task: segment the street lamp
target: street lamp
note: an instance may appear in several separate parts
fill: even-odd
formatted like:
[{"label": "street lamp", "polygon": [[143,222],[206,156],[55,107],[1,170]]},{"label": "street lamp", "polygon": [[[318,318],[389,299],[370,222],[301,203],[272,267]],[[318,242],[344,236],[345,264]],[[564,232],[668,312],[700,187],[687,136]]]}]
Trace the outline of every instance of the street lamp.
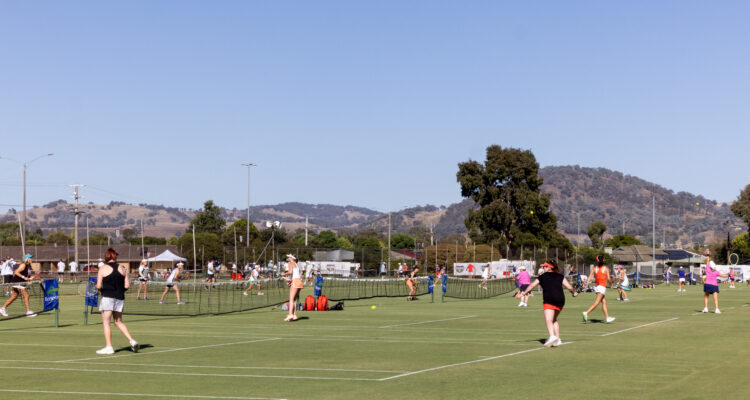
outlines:
[{"label": "street lamp", "polygon": [[274,265],[276,265],[275,254],[275,230],[281,227],[281,223],[278,221],[266,221],[265,223],[266,227],[271,229],[272,235],[271,239],[272,245],[272,260],[274,263]]},{"label": "street lamp", "polygon": [[22,230],[25,235],[26,229],[26,175],[27,167],[31,165],[34,162],[44,157],[53,156],[55,153],[47,153],[39,156],[29,161],[24,162],[13,159],[6,157],[0,156],[0,159],[4,159],[22,165],[23,169],[23,200],[22,223]]},{"label": "street lamp", "polygon": [[257,166],[257,164],[251,163],[242,163],[241,165],[247,167],[248,174],[247,197],[247,226],[246,247],[249,247],[249,243],[250,221],[250,167]]}]

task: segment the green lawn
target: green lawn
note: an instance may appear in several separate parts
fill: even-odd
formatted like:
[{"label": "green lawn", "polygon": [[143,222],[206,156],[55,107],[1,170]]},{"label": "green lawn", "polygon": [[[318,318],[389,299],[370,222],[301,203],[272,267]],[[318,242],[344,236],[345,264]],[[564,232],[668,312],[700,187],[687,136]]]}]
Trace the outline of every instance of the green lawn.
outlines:
[{"label": "green lawn", "polygon": [[[133,336],[145,347],[137,355],[130,352],[123,336],[113,327],[114,348],[120,349],[114,356],[99,356],[93,352],[104,345],[99,315],[90,316],[88,327],[83,325],[83,298],[63,286],[61,303],[60,328],[54,328],[54,313],[0,322],[0,399],[122,399],[126,398],[277,399],[423,399],[573,398],[664,399],[749,398],[745,382],[749,367],[750,288],[741,286],[733,290],[721,285],[721,315],[699,313],[703,306],[701,289],[693,285],[686,294],[676,293],[676,286],[632,290],[630,303],[610,301],[610,313],[618,319],[612,324],[581,322],[581,312],[591,304],[592,293],[569,299],[560,319],[564,346],[545,350],[540,343],[547,337],[541,311],[541,296],[532,297],[529,308],[517,308],[517,301],[508,295],[488,300],[453,300],[431,303],[426,295],[414,303],[399,299],[375,299],[346,302],[345,311],[300,312],[301,321],[284,323],[285,311],[270,308],[218,316],[186,317],[125,317]],[[602,318],[601,309],[590,314],[595,321]]]}]

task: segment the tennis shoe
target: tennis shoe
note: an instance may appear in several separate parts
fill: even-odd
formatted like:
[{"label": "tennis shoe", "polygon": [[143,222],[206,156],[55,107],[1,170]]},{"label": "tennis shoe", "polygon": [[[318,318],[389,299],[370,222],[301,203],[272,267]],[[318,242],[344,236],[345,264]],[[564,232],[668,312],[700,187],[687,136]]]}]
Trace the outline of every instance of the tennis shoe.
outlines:
[{"label": "tennis shoe", "polygon": [[7,317],[8,315],[6,311],[5,307],[0,307],[0,314],[3,316]]},{"label": "tennis shoe", "polygon": [[715,310],[715,314],[721,314],[721,312],[718,308],[716,309]]},{"label": "tennis shoe", "polygon": [[610,323],[614,322],[616,318],[614,317],[607,317],[606,319],[606,323]]},{"label": "tennis shoe", "polygon": [[553,346],[553,345],[560,339],[555,336],[550,336],[544,344],[545,345],[543,346],[548,348]]},{"label": "tennis shoe", "polygon": [[28,317],[35,317],[38,315],[32,311],[27,311],[25,315]]},{"label": "tennis shoe", "polygon": [[244,297],[245,296],[248,296],[248,293],[247,292],[243,292]]},{"label": "tennis shoe", "polygon": [[138,352],[140,347],[138,343],[134,340],[130,340],[130,347],[133,352],[136,353]]},{"label": "tennis shoe", "polygon": [[623,300],[625,302],[629,302],[630,300],[631,299],[627,298]]},{"label": "tennis shoe", "polygon": [[137,301],[142,299],[139,297],[136,298]]},{"label": "tennis shoe", "polygon": [[583,321],[584,323],[588,321],[588,317],[587,312],[583,311],[585,312],[582,312]]},{"label": "tennis shoe", "polygon": [[558,339],[552,344],[552,347],[556,347],[562,345],[562,342],[560,338],[556,338]]},{"label": "tennis shoe", "polygon": [[144,297],[143,300],[149,300],[148,297]]},{"label": "tennis shoe", "polygon": [[183,305],[186,303],[184,302],[180,301],[176,303],[179,305]]},{"label": "tennis shoe", "polygon": [[165,301],[161,301],[158,303],[162,304],[166,304],[166,302]]},{"label": "tennis shoe", "polygon": [[261,292],[260,292],[259,292],[256,294],[261,296],[265,294]]},{"label": "tennis shoe", "polygon": [[708,308],[707,307],[705,308],[700,312],[704,313],[708,313]]},{"label": "tennis shoe", "polygon": [[101,349],[96,351],[97,354],[105,355],[109,355],[114,354],[114,349],[111,347],[105,347]]},{"label": "tennis shoe", "polygon": [[522,302],[521,301],[518,305],[518,307],[523,307],[524,303]]}]

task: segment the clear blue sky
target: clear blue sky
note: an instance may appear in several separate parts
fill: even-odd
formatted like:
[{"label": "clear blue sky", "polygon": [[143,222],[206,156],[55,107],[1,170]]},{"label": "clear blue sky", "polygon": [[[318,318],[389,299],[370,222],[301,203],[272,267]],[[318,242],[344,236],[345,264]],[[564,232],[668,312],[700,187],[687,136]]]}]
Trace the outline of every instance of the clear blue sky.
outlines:
[{"label": "clear blue sky", "polygon": [[[431,1],[266,1],[0,2],[0,155],[26,161],[49,151],[56,155],[33,163],[28,170],[28,204],[38,206],[57,199],[71,200],[70,183],[86,184],[83,201],[149,203],[198,209],[207,198],[224,207],[244,208],[247,203],[247,170],[239,163],[253,161],[251,204],[258,205],[292,201],[362,206],[384,211],[425,204],[446,205],[462,200],[455,177],[458,162],[482,159],[489,144],[532,149],[541,166],[574,164],[618,170],[678,191],[687,191],[720,201],[732,201],[749,182],[750,116],[750,3],[696,1],[561,2]],[[0,205],[21,204],[21,167],[0,159]]]}]

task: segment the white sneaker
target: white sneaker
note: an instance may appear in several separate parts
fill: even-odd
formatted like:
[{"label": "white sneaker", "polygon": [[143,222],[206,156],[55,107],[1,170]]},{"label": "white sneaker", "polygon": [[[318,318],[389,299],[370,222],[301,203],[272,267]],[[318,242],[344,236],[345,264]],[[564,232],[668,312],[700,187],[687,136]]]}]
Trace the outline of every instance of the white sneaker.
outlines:
[{"label": "white sneaker", "polygon": [[137,353],[138,352],[140,347],[138,343],[134,340],[131,340],[130,343],[131,350],[135,353]]},{"label": "white sneaker", "polygon": [[708,313],[709,312],[707,307],[705,308],[700,312],[704,313]]},{"label": "white sneaker", "polygon": [[523,307],[524,303],[522,302],[521,301],[518,305],[518,307]]},{"label": "white sneaker", "polygon": [[552,347],[556,347],[562,345],[562,342],[560,338],[556,338],[558,339],[553,343],[555,344],[552,344]]},{"label": "white sneaker", "polygon": [[525,301],[523,304],[523,307],[528,307],[528,305]]},{"label": "white sneaker", "polygon": [[244,297],[245,296],[248,296],[248,293],[247,292],[243,292]]},{"label": "white sneaker", "polygon": [[258,292],[257,295],[264,295],[264,293],[260,292]]},{"label": "white sneaker", "polygon": [[37,314],[31,311],[27,311],[25,315],[28,317],[36,317],[37,315]]},{"label": "white sneaker", "polygon": [[630,301],[629,298],[627,298],[622,301],[629,302]]},{"label": "white sneaker", "polygon": [[114,349],[111,347],[105,347],[101,349],[96,351],[97,354],[108,355],[114,354]]},{"label": "white sneaker", "polygon": [[555,336],[550,336],[544,344],[545,345],[543,346],[548,348],[553,346],[553,345],[560,339]]},{"label": "white sneaker", "polygon": [[3,316],[7,317],[8,315],[6,311],[5,307],[0,307],[0,314]]},{"label": "white sneaker", "polygon": [[718,308],[716,309],[715,310],[715,314],[721,314],[721,312]]},{"label": "white sneaker", "polygon": [[583,320],[583,322],[587,322],[588,318],[587,312],[583,311],[585,312],[582,312]]},{"label": "white sneaker", "polygon": [[606,319],[606,323],[610,323],[614,322],[616,318],[614,317],[607,317]]}]

